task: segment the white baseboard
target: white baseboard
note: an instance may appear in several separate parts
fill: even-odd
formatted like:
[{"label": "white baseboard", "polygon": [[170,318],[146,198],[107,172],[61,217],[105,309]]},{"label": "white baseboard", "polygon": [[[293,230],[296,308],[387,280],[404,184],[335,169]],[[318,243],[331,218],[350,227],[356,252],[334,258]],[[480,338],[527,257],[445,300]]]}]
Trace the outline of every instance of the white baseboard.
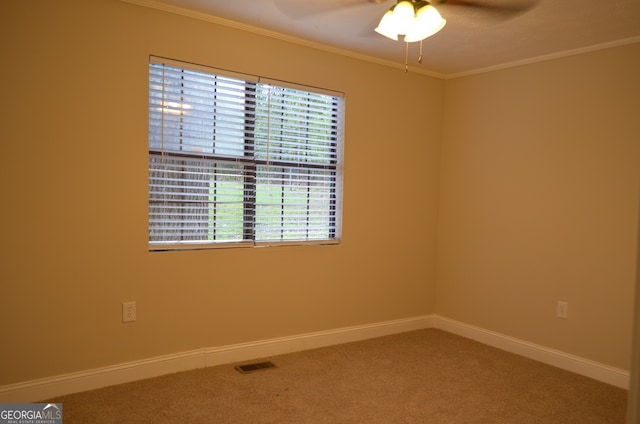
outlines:
[{"label": "white baseboard", "polygon": [[539,345],[457,321],[439,316],[435,316],[436,328],[455,334],[510,352],[587,377],[628,390],[630,381],[630,373],[627,371]]},{"label": "white baseboard", "polygon": [[33,402],[45,400],[58,396],[119,384],[202,367],[206,366],[204,349],[189,351],[110,366],[93,369],[8,385],[0,387],[0,403],[12,403]]},{"label": "white baseboard", "polygon": [[59,396],[192,369],[244,361],[356,341],[427,328],[436,328],[582,375],[625,389],[629,387],[629,372],[484,329],[436,315],[422,316],[285,337],[219,347],[205,348],[104,367],[4,386],[0,386],[0,403],[36,402]]},{"label": "white baseboard", "polygon": [[0,386],[0,403],[36,402],[67,394],[80,392],[181,371],[254,359],[372,338],[421,329],[435,327],[434,315],[423,316],[344,328],[220,347],[205,348],[104,367],[4,386]]},{"label": "white baseboard", "polygon": [[416,330],[435,327],[435,314],[383,322],[342,328],[287,337],[277,338],[222,347],[206,349],[206,366],[210,366],[253,359],[311,349],[351,342]]}]

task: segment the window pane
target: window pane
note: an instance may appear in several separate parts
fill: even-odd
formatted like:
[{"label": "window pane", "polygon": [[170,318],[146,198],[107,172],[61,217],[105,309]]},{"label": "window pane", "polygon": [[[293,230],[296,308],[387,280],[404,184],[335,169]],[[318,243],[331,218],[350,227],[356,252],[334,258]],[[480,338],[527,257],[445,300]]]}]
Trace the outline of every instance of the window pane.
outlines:
[{"label": "window pane", "polygon": [[255,242],[333,240],[338,237],[341,176],[339,153],[341,149],[343,112],[341,98],[294,88],[258,83],[188,68],[150,63],[149,78],[149,243],[155,249],[179,245],[201,245],[247,241]]},{"label": "window pane", "polygon": [[237,164],[221,163],[209,160],[179,159],[154,155],[150,157],[149,170],[149,242],[190,242],[239,241],[243,239],[244,229],[244,184],[245,180],[243,166]]},{"label": "window pane", "polygon": [[299,240],[318,240],[334,238],[335,233],[336,218],[335,201],[335,173],[329,170],[260,166],[258,170],[256,198],[256,241]]},{"label": "window pane", "polygon": [[223,156],[244,156],[246,152],[244,143],[246,134],[245,116],[247,104],[246,93],[247,85],[244,81],[159,65],[150,64],[150,119],[149,142],[150,148],[163,151]]},{"label": "window pane", "polygon": [[337,141],[338,117],[337,98],[327,95],[302,91],[289,88],[270,86],[261,84],[257,87],[256,134],[256,141],[255,152],[257,159],[265,161],[282,161],[300,163],[311,163],[321,165],[335,165],[337,158]]}]

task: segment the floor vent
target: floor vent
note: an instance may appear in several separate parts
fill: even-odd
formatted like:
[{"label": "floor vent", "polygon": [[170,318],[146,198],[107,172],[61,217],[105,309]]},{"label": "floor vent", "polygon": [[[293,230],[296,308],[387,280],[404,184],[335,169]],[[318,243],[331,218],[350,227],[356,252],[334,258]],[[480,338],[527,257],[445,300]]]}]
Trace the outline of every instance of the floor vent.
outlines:
[{"label": "floor vent", "polygon": [[265,369],[274,368],[276,367],[273,363],[269,362],[259,362],[261,363],[256,363],[236,366],[235,369],[240,372],[244,374],[253,372]]}]

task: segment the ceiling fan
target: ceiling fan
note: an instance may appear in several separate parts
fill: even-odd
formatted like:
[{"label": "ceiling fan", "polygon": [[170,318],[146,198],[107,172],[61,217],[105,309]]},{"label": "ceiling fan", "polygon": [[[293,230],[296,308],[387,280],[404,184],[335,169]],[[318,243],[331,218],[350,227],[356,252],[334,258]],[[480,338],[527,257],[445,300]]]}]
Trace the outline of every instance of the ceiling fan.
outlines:
[{"label": "ceiling fan", "polygon": [[[440,10],[449,9],[457,9],[466,8],[474,11],[481,12],[488,18],[491,14],[494,19],[507,19],[530,9],[534,7],[540,0],[427,0],[425,1]],[[391,0],[279,0],[274,0],[277,7],[284,13],[293,18],[301,18],[319,14],[331,12],[346,8],[380,4],[385,3],[391,3]],[[409,0],[413,3],[418,3],[418,0]]]},{"label": "ceiling fan", "polygon": [[[371,34],[375,32],[393,40],[406,42],[406,58],[408,58],[408,44],[414,42],[420,42],[420,54],[418,62],[422,64],[422,41],[440,31],[448,21],[441,16],[440,11],[446,16],[451,12],[455,16],[454,10],[463,10],[471,12],[476,19],[491,23],[507,20],[527,11],[535,6],[540,0],[395,0],[395,4],[391,6],[381,18],[377,27],[371,29]],[[293,18],[302,18],[352,7],[360,7],[383,4],[392,0],[274,0],[279,9],[284,13]],[[407,60],[405,60],[405,73],[408,68]]]}]

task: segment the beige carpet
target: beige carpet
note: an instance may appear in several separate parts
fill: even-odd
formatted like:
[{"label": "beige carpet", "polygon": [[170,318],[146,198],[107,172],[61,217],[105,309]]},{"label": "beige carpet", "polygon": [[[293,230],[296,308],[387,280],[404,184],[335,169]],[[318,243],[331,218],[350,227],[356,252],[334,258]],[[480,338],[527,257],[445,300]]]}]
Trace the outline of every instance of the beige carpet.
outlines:
[{"label": "beige carpet", "polygon": [[627,391],[583,377],[435,329],[429,329],[269,358],[277,367],[242,375],[231,365],[211,367],[60,397],[51,401],[63,402],[64,424],[85,423],[315,423],[434,423],[530,423],[621,424],[625,422]]}]

